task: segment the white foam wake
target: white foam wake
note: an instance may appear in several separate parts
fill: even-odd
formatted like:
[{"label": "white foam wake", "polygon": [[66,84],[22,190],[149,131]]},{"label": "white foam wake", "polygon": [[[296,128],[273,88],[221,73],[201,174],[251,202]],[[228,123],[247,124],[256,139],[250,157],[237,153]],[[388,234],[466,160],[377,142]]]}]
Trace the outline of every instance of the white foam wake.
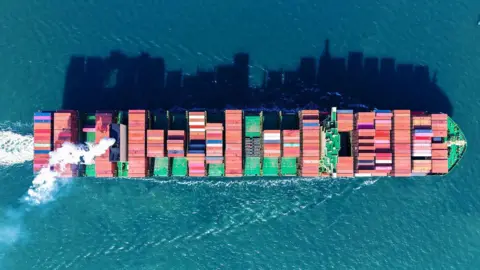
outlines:
[{"label": "white foam wake", "polygon": [[33,160],[33,147],[34,143],[32,135],[22,135],[15,133],[11,131],[0,131],[0,166],[8,166]]},{"label": "white foam wake", "polygon": [[93,164],[95,157],[102,155],[115,143],[115,139],[111,138],[104,138],[98,144],[76,145],[68,142],[63,144],[62,147],[53,152],[50,152],[49,167],[59,165],[59,171],[51,171],[50,168],[42,168],[33,181],[24,199],[30,204],[37,205],[51,201],[58,186],[60,177],[59,176],[65,169],[66,164]]},{"label": "white foam wake", "polygon": [[[58,177],[64,171],[67,164],[93,164],[96,157],[105,153],[109,147],[115,143],[115,139],[110,138],[106,138],[101,140],[98,144],[77,145],[70,143],[64,143],[62,147],[50,153],[49,163],[46,168],[41,169],[34,179],[26,194],[22,198],[22,204],[15,209],[10,209],[3,213],[0,213],[0,248],[4,245],[9,246],[17,242],[20,238],[26,236],[22,228],[23,220],[24,215],[34,207],[52,201],[55,197],[56,192],[61,183],[67,183],[70,179]],[[31,153],[33,149],[32,145],[29,147],[22,146],[18,149],[26,148]],[[51,166],[57,167],[58,171],[50,171]],[[21,138],[22,136],[18,135],[14,137],[9,133],[10,138]],[[10,142],[3,145],[16,145]],[[14,146],[8,149],[16,149]]]}]

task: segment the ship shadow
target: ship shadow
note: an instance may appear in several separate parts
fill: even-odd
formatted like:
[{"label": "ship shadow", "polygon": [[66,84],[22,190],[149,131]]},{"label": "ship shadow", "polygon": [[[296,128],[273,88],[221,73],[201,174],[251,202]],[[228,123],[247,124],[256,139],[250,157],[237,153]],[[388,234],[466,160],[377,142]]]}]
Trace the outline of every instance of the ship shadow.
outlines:
[{"label": "ship shadow", "polygon": [[331,56],[328,39],[320,58],[308,57],[301,58],[298,66],[295,70],[265,69],[262,83],[256,87],[250,84],[249,54],[243,53],[234,54],[233,63],[217,65],[213,70],[198,69],[195,74],[186,74],[180,70],[167,70],[164,59],[144,53],[135,57],[128,56],[119,51],[114,51],[107,57],[72,56],[67,69],[63,99],[62,109],[72,109],[84,111],[142,109],[206,109],[210,110],[230,108],[295,109],[305,108],[328,109],[332,106],[343,108],[374,109],[408,109],[453,114],[453,108],[448,98],[437,84],[436,73],[432,74],[427,66],[399,63],[393,58],[366,57],[360,52],[350,52],[347,57]]}]

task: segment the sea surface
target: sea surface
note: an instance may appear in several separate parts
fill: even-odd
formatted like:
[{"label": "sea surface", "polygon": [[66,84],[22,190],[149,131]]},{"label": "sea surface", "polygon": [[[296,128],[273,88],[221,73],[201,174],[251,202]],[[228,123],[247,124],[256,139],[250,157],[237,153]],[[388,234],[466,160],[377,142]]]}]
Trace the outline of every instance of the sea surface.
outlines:
[{"label": "sea surface", "polygon": [[[0,134],[3,138],[0,153],[0,269],[323,269],[480,269],[480,148],[476,141],[480,134],[480,28],[477,24],[480,1],[403,0],[399,1],[305,0],[289,1],[255,0],[232,1],[194,0],[175,1],[171,0],[76,1],[68,0],[0,0]],[[142,179],[72,179],[63,181],[47,194],[52,200],[32,207],[23,200],[33,180],[31,159],[32,113],[40,109],[61,108],[67,65],[73,55],[107,57],[112,50],[120,50],[129,55],[147,52],[151,55],[164,57],[167,68],[193,72],[199,67],[210,68],[221,63],[230,63],[235,52],[249,53],[253,83],[264,68],[295,68],[303,56],[318,57],[322,52],[325,39],[329,39],[332,53],[343,58],[351,51],[359,51],[368,56],[394,58],[399,62],[427,65],[451,104],[453,118],[462,128],[469,142],[467,153],[459,166],[447,177],[399,179],[262,179]]]}]

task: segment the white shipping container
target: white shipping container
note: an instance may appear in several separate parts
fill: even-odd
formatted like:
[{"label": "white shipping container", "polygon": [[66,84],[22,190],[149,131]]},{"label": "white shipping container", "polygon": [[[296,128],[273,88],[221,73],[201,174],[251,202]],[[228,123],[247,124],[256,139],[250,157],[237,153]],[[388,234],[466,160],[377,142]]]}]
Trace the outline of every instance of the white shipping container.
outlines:
[{"label": "white shipping container", "polygon": [[413,145],[413,147],[417,146],[422,147],[431,147],[431,143],[418,143],[414,142]]},{"label": "white shipping container", "polygon": [[413,157],[431,157],[431,154],[415,153],[417,154],[413,154]]},{"label": "white shipping container", "polygon": [[207,143],[207,147],[212,148],[222,148],[223,145],[221,143],[219,144],[215,144],[209,143],[208,145]]},{"label": "white shipping container", "polygon": [[278,134],[264,134],[264,139],[279,140],[280,140],[280,135]]},{"label": "white shipping container", "polygon": [[387,120],[379,119],[380,120],[376,120],[374,121],[378,124],[390,124],[392,123],[391,120]]},{"label": "white shipping container", "polygon": [[36,143],[35,142],[34,147],[49,147],[52,145],[48,143],[46,144]]},{"label": "white shipping container", "polygon": [[192,119],[205,119],[205,115],[190,115],[189,118]]}]

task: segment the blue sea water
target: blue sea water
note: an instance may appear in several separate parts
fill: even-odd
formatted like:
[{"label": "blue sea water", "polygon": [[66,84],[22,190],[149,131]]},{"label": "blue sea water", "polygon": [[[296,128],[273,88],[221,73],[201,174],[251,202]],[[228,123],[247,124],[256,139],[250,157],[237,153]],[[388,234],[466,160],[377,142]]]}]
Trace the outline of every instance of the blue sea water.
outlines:
[{"label": "blue sea water", "polygon": [[469,148],[463,161],[450,175],[441,178],[326,180],[288,179],[198,180],[191,179],[153,180],[128,180],[76,179],[59,187],[54,201],[40,206],[27,208],[20,201],[33,179],[30,162],[0,168],[0,269],[327,269],[478,269],[480,262],[480,227],[479,150],[475,140],[480,134],[480,60],[480,29],[476,22],[480,9],[480,1],[372,1],[317,1],[309,0],[287,1],[260,0],[228,1],[197,0],[171,1],[166,0],[82,1],[59,0],[29,1],[0,1],[0,57],[2,64],[0,75],[0,128],[24,135],[31,134],[32,114],[35,110],[61,107],[67,65],[72,55],[107,56],[112,49],[119,49],[131,55],[144,51],[164,58],[168,68],[194,72],[197,66],[208,67],[229,62],[234,53],[241,51],[250,53],[252,75],[264,68],[295,68],[301,56],[319,56],[323,48],[323,40],[330,39],[333,54],[344,56],[351,51],[361,51],[370,56],[394,58],[401,62],[426,65],[437,72],[438,83],[452,103],[454,119],[462,128],[469,142]]}]

